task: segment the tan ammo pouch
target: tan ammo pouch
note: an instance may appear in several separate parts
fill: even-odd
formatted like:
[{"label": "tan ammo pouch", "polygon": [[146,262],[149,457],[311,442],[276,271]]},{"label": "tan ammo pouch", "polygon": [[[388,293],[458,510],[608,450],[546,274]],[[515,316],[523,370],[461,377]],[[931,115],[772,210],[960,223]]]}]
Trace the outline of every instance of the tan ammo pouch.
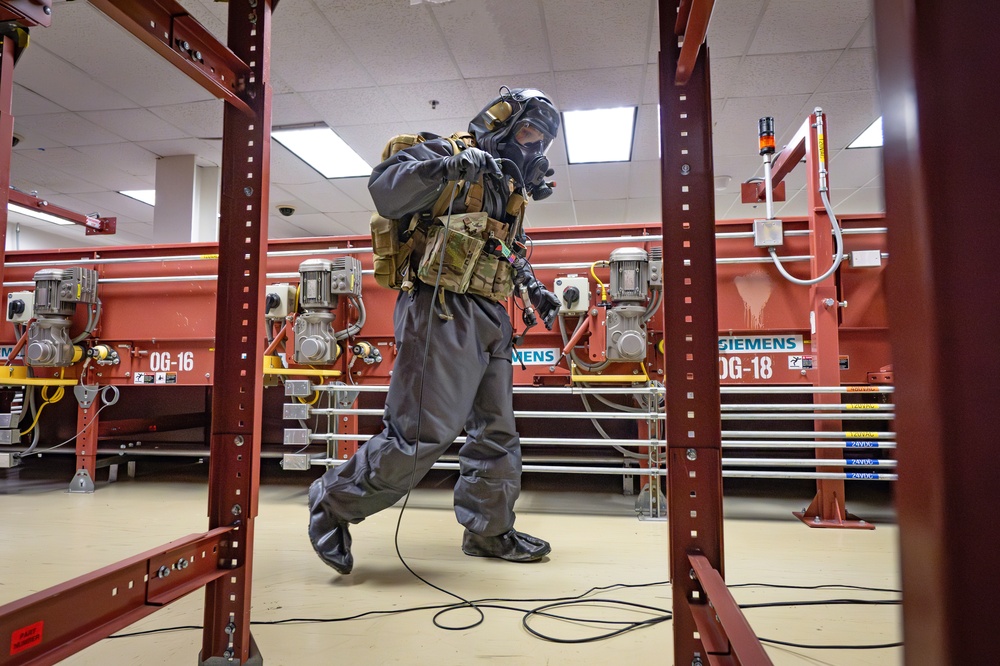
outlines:
[{"label": "tan ammo pouch", "polygon": [[506,244],[509,225],[489,217],[484,211],[452,215],[447,235],[444,227],[447,217],[439,217],[437,222],[429,231],[426,247],[416,273],[422,282],[432,285],[436,284],[439,265],[441,268],[441,288],[451,292],[477,294],[499,302],[506,301],[513,289],[510,263],[484,252],[486,241],[493,237],[500,239]]},{"label": "tan ammo pouch", "polygon": [[[436,224],[430,228],[425,248],[417,269],[417,275],[421,281],[429,285],[439,284],[441,289],[461,294],[467,292],[477,262],[482,254],[485,243],[484,239],[468,234],[461,220],[468,216],[453,216],[450,228],[446,230],[444,224]],[[440,282],[437,281],[440,272]],[[445,221],[439,217],[440,222]]]},{"label": "tan ammo pouch", "polygon": [[374,274],[376,281],[381,286],[399,290],[409,290],[412,286],[412,277],[410,273],[410,261],[413,245],[412,240],[401,244],[399,240],[398,221],[386,218],[376,213],[372,215],[370,224],[373,256]]}]

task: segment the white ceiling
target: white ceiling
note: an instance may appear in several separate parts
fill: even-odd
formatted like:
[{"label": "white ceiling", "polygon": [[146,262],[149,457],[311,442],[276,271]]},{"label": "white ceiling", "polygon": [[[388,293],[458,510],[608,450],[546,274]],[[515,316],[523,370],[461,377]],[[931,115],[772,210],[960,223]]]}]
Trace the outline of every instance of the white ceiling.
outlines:
[{"label": "white ceiling", "polygon": [[[286,0],[274,12],[272,52],[273,125],[325,121],[371,164],[377,164],[384,142],[395,133],[421,131],[449,134],[464,127],[501,86],[542,88],[565,110],[630,105],[640,107],[631,163],[567,166],[565,148],[558,140],[550,152],[558,185],[552,198],[528,206],[528,227],[655,222],[660,220],[657,121],[658,85],[658,21],[656,0]],[[152,243],[153,209],[116,193],[124,189],[153,189],[158,157],[194,154],[202,167],[221,164],[222,104],[85,1],[56,1],[51,28],[32,30],[31,43],[16,66],[13,107],[16,133],[23,139],[13,150],[11,184],[72,210],[118,217],[118,235],[85,237],[82,228],[38,224],[63,235],[62,245]],[[762,173],[755,134],[759,116],[774,115],[779,146],[789,140],[815,106],[828,112],[832,201],[838,214],[882,212],[881,149],[843,150],[878,115],[871,0],[717,0],[708,35],[711,59],[715,174],[732,176],[729,186],[715,195],[718,219],[745,218],[761,214],[739,201],[739,183]],[[327,180],[276,143],[272,146],[270,235],[274,238],[367,233],[371,205],[364,178]],[[229,4],[210,0],[181,0],[186,10],[223,41]],[[776,206],[777,215],[805,215],[804,175],[801,168],[787,178],[788,202]],[[275,212],[278,204],[294,204],[297,214],[286,218]]]}]

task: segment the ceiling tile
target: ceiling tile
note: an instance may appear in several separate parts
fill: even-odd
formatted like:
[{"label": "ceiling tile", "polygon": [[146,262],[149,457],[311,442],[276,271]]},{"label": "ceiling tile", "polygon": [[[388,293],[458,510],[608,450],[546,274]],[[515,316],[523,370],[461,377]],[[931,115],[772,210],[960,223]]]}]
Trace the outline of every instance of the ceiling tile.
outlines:
[{"label": "ceiling tile", "polygon": [[149,110],[166,122],[196,138],[217,138],[222,136],[224,102],[215,99],[197,102],[153,107]]},{"label": "ceiling tile", "polygon": [[808,95],[729,98],[724,110],[713,118],[714,127],[713,136],[713,150],[716,155],[734,155],[756,153],[759,142],[758,129],[758,120],[762,117],[769,116],[774,118],[777,142],[779,146],[793,137],[806,119],[806,115],[799,113],[810,99]]},{"label": "ceiling tile", "polygon": [[307,124],[320,121],[320,115],[299,93],[289,93],[285,94],[275,94],[272,98],[272,127],[279,127],[287,125]]},{"label": "ceiling tile", "polygon": [[632,155],[633,162],[651,160],[659,160],[660,147],[659,132],[659,109],[657,104],[646,104],[639,107],[637,114],[635,134]]},{"label": "ceiling tile", "polygon": [[272,24],[272,69],[288,85],[298,92],[368,87],[374,83],[364,66],[360,63],[325,15],[310,2],[289,2],[281,7]]},{"label": "ceiling tile", "polygon": [[642,96],[643,79],[646,69],[645,64],[636,66],[582,70],[561,71],[554,74],[556,85],[554,99],[562,111],[626,106],[638,106]]},{"label": "ceiling tile", "polygon": [[283,185],[312,183],[325,180],[321,174],[284,147],[272,140],[271,159],[271,182]]},{"label": "ceiling tile", "polygon": [[543,7],[552,53],[553,70],[558,71],[639,65],[646,63],[650,36],[648,26],[652,12],[652,3],[647,0],[627,2],[619,0],[592,0],[582,3],[577,0],[543,0]]},{"label": "ceiling tile", "polygon": [[221,166],[221,158],[222,140],[213,141],[194,139],[169,139],[171,140],[142,141],[137,144],[158,156],[163,157],[181,155],[197,155],[196,166],[206,167]]},{"label": "ceiling tile", "polygon": [[659,160],[649,160],[645,161],[634,161],[630,164],[629,173],[629,187],[628,194],[629,198],[643,198],[660,197],[662,182],[660,164]]},{"label": "ceiling tile", "polygon": [[830,184],[840,188],[859,188],[864,187],[881,176],[883,152],[881,148],[866,148],[864,149],[845,149],[838,152],[829,160]]},{"label": "ceiling tile", "polygon": [[188,136],[186,133],[145,109],[120,109],[103,111],[81,112],[79,115],[89,121],[130,141],[148,141],[166,139],[176,139]]},{"label": "ceiling tile", "polygon": [[840,50],[849,46],[872,12],[872,0],[840,0],[835,3],[804,2],[800,0],[771,0],[764,12],[748,53],[752,54],[775,53],[792,53],[809,51]]},{"label": "ceiling tile", "polygon": [[12,95],[12,113],[16,120],[19,116],[65,112],[66,109],[34,92],[15,82]]},{"label": "ceiling tile", "polygon": [[536,228],[542,228],[568,226],[576,226],[576,219],[574,205],[570,202],[553,202],[547,201],[535,202],[528,206],[525,218],[525,229],[530,230]]},{"label": "ceiling tile", "polygon": [[627,199],[604,199],[603,200],[583,201],[577,202],[575,206],[577,225],[591,225],[622,224],[626,222]]},{"label": "ceiling tile", "polygon": [[370,221],[371,215],[369,211],[346,211],[348,212],[331,213],[327,215],[332,221],[340,226],[345,232],[334,232],[349,235],[361,235],[368,238],[360,242],[365,246],[370,246]]},{"label": "ceiling tile", "polygon": [[820,89],[824,92],[832,92],[870,90],[876,89],[875,55],[872,48],[855,48],[846,50],[820,84]]},{"label": "ceiling tile", "polygon": [[835,63],[839,55],[836,51],[750,56],[743,58],[735,74],[735,78],[726,90],[726,97],[752,97],[774,95],[791,95],[813,92]]},{"label": "ceiling tile", "polygon": [[302,93],[303,99],[318,112],[322,120],[332,127],[344,125],[353,125],[391,122],[402,118],[401,113],[393,106],[384,90],[380,88],[361,88],[348,90],[308,92]]},{"label": "ceiling tile", "polygon": [[[545,22],[537,0],[506,0],[502,2],[486,2],[478,0],[431,5],[432,12],[463,76],[470,78],[514,75],[548,70],[552,67],[549,58],[549,47],[544,30]],[[518,26],[512,31],[509,26]]]},{"label": "ceiling tile", "polygon": [[440,30],[426,5],[413,5],[403,2],[372,2],[368,0],[316,0],[316,4],[378,85],[402,84],[412,82],[450,80],[460,76],[454,60],[442,38]]},{"label": "ceiling tile", "polygon": [[352,211],[363,210],[370,212],[374,212],[374,206],[368,188],[368,177],[361,177],[357,178],[341,178],[331,182],[339,190],[355,202],[356,207],[351,209]]},{"label": "ceiling tile", "polygon": [[717,220],[726,219],[744,219],[755,215],[754,209],[750,206],[745,206],[740,203],[740,197],[731,193],[716,193],[715,198],[715,216]]},{"label": "ceiling tile", "polygon": [[616,163],[582,164],[568,166],[572,183],[572,196],[575,201],[591,201],[597,199],[625,199],[628,195],[629,172],[630,164],[626,162]]},{"label": "ceiling tile", "polygon": [[880,187],[863,187],[863,188],[843,190],[831,189],[831,201],[835,214],[861,214],[885,212],[884,190]]},{"label": "ceiling tile", "polygon": [[[489,103],[498,96],[501,87],[505,86],[512,89],[519,88],[534,88],[542,91],[549,95],[553,95],[556,88],[552,72],[538,72],[536,73],[517,73],[505,76],[478,78],[471,78],[466,80],[477,110],[486,108]],[[562,105],[559,99],[552,99],[557,106]]]},{"label": "ceiling tile", "polygon": [[136,144],[130,143],[120,143],[116,144],[106,144],[91,146],[79,146],[78,150],[92,160],[95,166],[112,167],[137,177],[155,177],[156,163],[158,156]]},{"label": "ceiling tile", "polygon": [[37,45],[26,50],[18,62],[17,71],[18,79],[26,89],[63,108],[74,111],[96,110],[137,107],[135,103],[73,65],[54,55],[41,46]]},{"label": "ceiling tile", "polygon": [[37,191],[39,195],[45,197],[62,193],[70,194],[95,190],[95,185],[71,174],[34,159],[37,153],[33,151],[14,151],[11,160],[11,185],[25,192]]},{"label": "ceiling tile", "polygon": [[327,180],[311,183],[289,183],[283,185],[283,189],[318,211],[324,213],[333,213],[351,211],[358,211],[359,204],[342,192]]},{"label": "ceiling tile", "polygon": [[415,122],[434,119],[459,117],[470,119],[476,115],[485,101],[473,99],[465,82],[457,79],[450,81],[438,81],[430,84],[416,83],[385,86],[381,89],[405,122]]},{"label": "ceiling tile", "polygon": [[56,113],[30,116],[26,116],[17,120],[17,125],[36,132],[67,146],[78,146],[108,143],[118,143],[122,141],[121,137],[100,127],[78,115],[73,113]]},{"label": "ceiling tile", "polygon": [[146,224],[153,224],[154,207],[117,193],[117,192],[104,191],[104,192],[81,193],[76,195],[77,199],[92,206],[86,209],[87,213],[97,211],[102,217],[113,216],[128,219]]},{"label": "ceiling tile", "polygon": [[662,215],[661,202],[660,197],[645,197],[643,198],[629,198],[627,205],[627,209],[625,221],[630,224],[639,224],[660,223]]},{"label": "ceiling tile", "polygon": [[719,2],[715,3],[709,27],[707,38],[713,71],[713,88],[715,75],[714,71],[716,59],[744,55],[758,26],[760,10],[767,4],[767,0],[742,0],[738,2]]},{"label": "ceiling tile", "polygon": [[846,147],[880,115],[878,91],[874,90],[865,91],[815,94],[809,101],[809,110],[812,111],[812,107],[820,107],[827,114],[827,127],[828,145],[831,151]]}]

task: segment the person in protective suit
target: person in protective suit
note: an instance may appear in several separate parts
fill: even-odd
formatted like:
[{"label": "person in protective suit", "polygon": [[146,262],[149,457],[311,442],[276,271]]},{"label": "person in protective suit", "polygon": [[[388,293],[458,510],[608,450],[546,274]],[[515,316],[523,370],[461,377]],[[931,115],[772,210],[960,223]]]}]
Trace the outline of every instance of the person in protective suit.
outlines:
[{"label": "person in protective suit", "polygon": [[[503,299],[436,289],[433,277],[420,280],[414,271],[413,289],[399,293],[394,310],[394,332],[398,350],[385,404],[383,431],[366,442],[347,463],[330,469],[311,485],[308,496],[310,513],[309,538],[320,559],[343,575],[354,568],[348,526],[396,503],[418,482],[464,430],[467,438],[459,450],[460,474],[454,490],[454,508],[458,522],[465,527],[462,550],[469,555],[523,562],[539,561],[551,551],[549,542],[514,530],[514,505],[520,491],[521,450],[512,407],[512,325]],[[474,144],[456,152],[450,139],[434,137],[399,151],[374,168],[368,187],[379,215],[401,221],[430,210],[450,182],[482,185],[482,208],[493,220],[518,225],[523,211],[508,212],[510,198],[516,195],[541,199],[551,193],[551,184],[543,180],[553,173],[544,154],[559,130],[559,113],[545,94],[535,89],[503,90],[468,126]],[[524,258],[512,252],[501,259],[511,262],[511,286],[526,296],[525,323],[531,324],[532,308],[550,329],[561,302],[536,279]],[[448,219],[468,209],[468,199],[456,195]]]}]

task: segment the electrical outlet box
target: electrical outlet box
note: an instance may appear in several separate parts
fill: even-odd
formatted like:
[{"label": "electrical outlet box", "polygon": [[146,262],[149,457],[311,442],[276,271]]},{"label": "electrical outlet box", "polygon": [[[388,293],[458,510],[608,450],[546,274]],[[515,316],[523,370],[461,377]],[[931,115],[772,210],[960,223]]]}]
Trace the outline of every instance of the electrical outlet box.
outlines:
[{"label": "electrical outlet box", "polygon": [[865,250],[861,251],[853,251],[849,253],[849,261],[852,268],[869,268],[881,266],[881,252],[878,250]]},{"label": "electrical outlet box", "polygon": [[283,418],[290,420],[304,420],[309,418],[309,405],[302,403],[285,403],[283,406]]},{"label": "electrical outlet box", "polygon": [[2,452],[0,455],[0,469],[5,469],[14,467],[20,464],[20,458],[13,453],[9,452]]},{"label": "electrical outlet box", "polygon": [[21,291],[19,292],[12,292],[8,294],[6,309],[6,318],[8,322],[17,323],[24,323],[30,320],[33,316],[34,302],[34,292],[30,291]]},{"label": "electrical outlet box", "polygon": [[291,446],[304,446],[309,444],[309,437],[311,433],[310,429],[300,428],[295,429],[285,428],[283,436],[283,444]]},{"label": "electrical outlet box", "polygon": [[281,467],[285,470],[293,470],[304,471],[310,469],[311,463],[309,454],[301,454],[287,453],[282,456]]},{"label": "electrical outlet box", "polygon": [[313,389],[310,380],[287,380],[285,383],[285,395],[292,397],[307,397],[312,395]]},{"label": "electrical outlet box", "polygon": [[561,301],[560,314],[581,314],[587,312],[590,306],[590,286],[588,277],[572,276],[556,278],[554,285],[554,293]]},{"label": "electrical outlet box", "polygon": [[265,290],[265,298],[271,300],[271,308],[265,313],[265,318],[270,319],[284,319],[290,314],[294,313],[296,306],[296,285],[288,284],[276,284],[268,285]]},{"label": "electrical outlet box", "polygon": [[782,221],[777,219],[755,219],[753,222],[754,246],[766,248],[781,246],[783,243],[783,232]]}]

